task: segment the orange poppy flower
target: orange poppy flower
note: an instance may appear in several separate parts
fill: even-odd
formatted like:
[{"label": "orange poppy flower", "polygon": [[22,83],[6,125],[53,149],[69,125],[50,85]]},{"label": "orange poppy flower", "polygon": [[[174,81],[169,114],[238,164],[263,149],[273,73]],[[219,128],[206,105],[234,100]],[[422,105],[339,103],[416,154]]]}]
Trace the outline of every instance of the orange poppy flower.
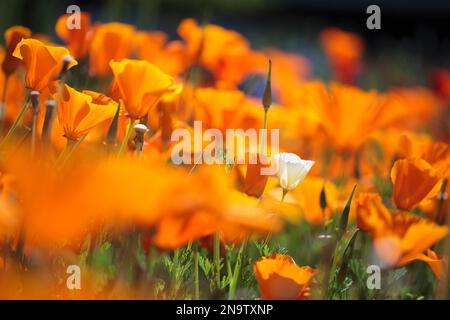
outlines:
[{"label": "orange poppy flower", "polygon": [[[291,192],[291,196],[295,198],[302,209],[303,217],[311,224],[323,224],[330,220],[331,216],[337,208],[338,198],[337,187],[330,181],[325,181],[324,179],[317,177],[309,177],[307,176],[298,187]],[[320,203],[320,198],[323,187],[325,191],[326,201],[327,205],[323,210]]]},{"label": "orange poppy flower", "polygon": [[[250,73],[252,68],[248,66],[253,66],[255,70],[259,70],[264,64],[264,59],[259,60],[262,63],[255,63],[257,55],[251,51],[248,41],[241,35],[237,32],[215,25],[209,24],[203,27],[199,26],[195,20],[191,19],[185,19],[180,24],[178,28],[178,33],[185,42],[188,58],[192,63],[200,64],[212,72],[216,80],[225,80],[233,82],[242,80],[244,75]],[[250,62],[247,65],[241,64],[240,59]],[[235,71],[233,75],[229,71],[230,66]],[[236,64],[244,67],[239,69],[234,67]]]},{"label": "orange poppy flower", "polygon": [[[71,57],[69,52],[65,47],[47,46],[38,40],[32,39],[23,39],[17,46],[13,54],[14,56],[23,61],[26,67],[26,74],[25,79],[27,88],[41,92],[50,84],[62,69],[64,57]],[[77,61],[72,58],[68,65],[69,69],[78,64]]]},{"label": "orange poppy flower", "polygon": [[374,91],[370,91],[366,92],[356,87],[334,83],[330,83],[328,90],[323,83],[317,82],[313,82],[304,85],[301,89],[308,108],[312,108],[317,113],[318,119],[321,119],[321,127],[336,148],[343,151],[354,151],[364,143],[373,132],[384,127],[405,115],[407,111],[403,105],[397,104],[395,108],[389,103],[393,97],[391,96],[383,96]]},{"label": "orange poppy flower", "polygon": [[384,263],[389,266],[401,266],[422,257],[422,253],[443,238],[448,234],[448,228],[445,226],[440,226],[428,220],[412,214],[404,212],[400,212],[391,214],[386,222],[375,229],[373,234],[374,240],[374,246],[377,254]]},{"label": "orange poppy flower", "polygon": [[[274,67],[272,71],[272,86],[275,96],[277,96],[281,104],[292,105],[296,107],[300,105],[296,103],[297,93],[295,87],[303,83],[311,73],[311,69],[312,69],[310,61],[304,57],[298,54],[290,53],[274,49],[264,51],[271,60]],[[267,59],[264,63],[264,71],[267,63]]]},{"label": "orange poppy flower", "polygon": [[117,106],[111,99],[105,99],[98,95],[89,92],[83,93],[77,91],[69,86],[65,85],[60,101],[57,107],[58,113],[58,118],[60,123],[63,128],[65,137],[72,140],[78,140],[89,132],[90,130],[104,121],[112,118],[116,112]]},{"label": "orange poppy flower", "polygon": [[417,260],[421,260],[428,264],[436,278],[440,280],[441,280],[443,276],[448,265],[448,258],[447,256],[443,257],[438,256],[438,254],[432,250],[431,249],[427,249],[427,253],[425,254],[421,254],[416,257]]},{"label": "orange poppy flower", "polygon": [[[6,80],[6,75],[2,72],[0,72],[0,97],[3,97],[3,91],[5,88],[5,81],[8,81],[7,90],[5,98],[6,106],[7,106],[5,115],[6,121],[13,121],[16,117],[23,102],[24,87],[17,74],[11,74]],[[0,61],[2,61],[5,55],[5,54],[0,46]]]},{"label": "orange poppy flower", "polygon": [[[13,237],[18,230],[19,223],[19,219],[20,215],[18,211],[18,205],[16,201],[13,201],[14,197],[14,186],[15,178],[13,175],[0,172],[0,237],[5,238]],[[0,266],[2,264],[0,259]]]},{"label": "orange poppy flower", "polygon": [[221,218],[219,228],[221,235],[225,241],[236,243],[240,242],[250,235],[265,236],[269,233],[275,233],[281,230],[283,224],[282,217],[275,214],[274,206],[270,207],[263,203],[258,198],[250,197],[243,193],[232,189],[227,189],[226,199],[229,199],[225,203],[224,209],[221,213]]},{"label": "orange poppy flower", "polygon": [[320,40],[332,69],[334,77],[338,81],[351,84],[355,82],[356,78],[361,70],[361,60],[364,50],[364,44],[362,38],[356,34],[344,31],[337,28],[328,28],[321,32],[320,36]]},{"label": "orange poppy flower", "polygon": [[111,74],[110,63],[111,60],[119,61],[128,57],[132,51],[135,31],[134,27],[130,25],[121,23],[107,23],[96,27],[92,40],[90,48],[90,74],[99,77],[105,77]]},{"label": "orange poppy flower", "polygon": [[203,125],[212,128],[217,128],[225,132],[226,128],[230,128],[231,122],[235,119],[236,113],[242,106],[245,100],[245,95],[241,92],[237,90],[221,90],[210,88],[200,88],[195,91],[195,99],[198,105],[196,112],[196,118],[203,121]]},{"label": "orange poppy flower", "polygon": [[8,76],[14,72],[20,64],[20,60],[12,55],[18,43],[23,39],[29,38],[31,35],[31,30],[25,27],[21,26],[14,26],[9,28],[5,31],[6,49],[7,50],[6,54],[2,63],[2,69],[5,75]]},{"label": "orange poppy flower", "polygon": [[290,256],[281,254],[273,254],[267,257],[262,257],[254,263],[253,267],[255,275],[259,285],[260,289],[261,298],[271,300],[291,300],[308,299],[310,296],[310,289],[309,284],[313,277],[318,272],[309,266],[299,267]]},{"label": "orange poppy flower", "polygon": [[422,159],[417,158],[397,160],[391,170],[391,178],[393,185],[393,192],[392,199],[398,209],[409,210],[417,206],[421,201],[429,199],[437,193],[440,186],[439,182],[440,180],[437,170],[432,167],[429,163]]},{"label": "orange poppy flower", "polygon": [[60,16],[55,26],[55,30],[58,36],[67,44],[70,51],[76,58],[80,59],[85,57],[88,52],[93,30],[91,24],[91,20],[89,14],[85,12],[80,12],[80,24],[79,28],[69,29],[67,25],[68,20],[71,15],[68,14]]},{"label": "orange poppy flower", "polygon": [[136,49],[137,54],[139,58],[153,63],[156,58],[167,43],[169,37],[163,32],[159,31],[145,32],[140,31],[135,34],[134,42],[134,46]]},{"label": "orange poppy flower", "polygon": [[405,129],[416,129],[431,122],[433,118],[437,116],[442,109],[442,100],[430,89],[422,87],[412,87],[408,88],[398,88],[391,90],[386,94],[393,98],[386,102],[392,104],[386,107],[387,110],[395,110],[402,106],[407,108],[407,112],[401,117],[397,119],[396,126]]},{"label": "orange poppy flower", "polygon": [[[195,90],[194,97],[196,104],[196,119],[203,121],[203,126],[207,128],[216,128],[220,130],[225,134],[226,129],[237,128],[246,130],[251,128],[258,129],[262,127],[263,117],[263,111],[260,103],[246,98],[242,92],[237,90],[230,90],[207,88],[199,88]],[[252,150],[256,152],[258,150]]]},{"label": "orange poppy flower", "polygon": [[257,162],[252,164],[253,163],[248,163],[244,183],[244,191],[247,195],[252,196],[257,198],[262,196],[269,177],[268,175],[261,174],[261,170],[264,168],[270,168],[270,163],[268,157],[264,155],[258,153],[256,154],[257,158]]},{"label": "orange poppy flower", "polygon": [[179,201],[170,201],[160,209],[164,214],[156,227],[156,233],[152,240],[159,247],[165,249],[174,249],[205,236],[211,235],[215,232],[219,232],[224,241],[236,243],[241,241],[250,235],[265,234],[278,231],[281,225],[279,219],[262,207],[257,199],[248,196],[229,187],[227,178],[222,171],[204,169],[200,169],[189,176],[182,177],[183,182],[173,180],[172,198],[175,194]]},{"label": "orange poppy flower", "polygon": [[176,216],[168,216],[161,219],[157,226],[157,232],[153,239],[154,244],[159,248],[164,249],[174,249],[179,248],[185,245],[190,241],[193,241],[205,236],[212,235],[217,230],[218,224],[217,216],[208,211],[198,211],[188,215]]},{"label": "orange poppy flower", "polygon": [[357,220],[357,225],[360,230],[367,232],[374,232],[378,228],[383,228],[385,224],[387,224],[391,217],[390,216],[391,214],[387,208],[383,205],[381,197],[375,193],[361,193],[356,197],[355,202],[355,208]]},{"label": "orange poppy flower", "polygon": [[[27,231],[27,243],[52,247],[56,245],[65,244],[82,243],[89,232],[95,233],[104,223],[119,229],[133,223],[143,226],[152,226],[159,218],[168,201],[168,195],[175,196],[175,187],[179,187],[182,175],[162,165],[157,158],[147,162],[145,166],[129,159],[99,159],[97,152],[94,157],[80,149],[75,161],[69,166],[56,170],[51,160],[43,157],[38,152],[32,164],[29,160],[29,153],[17,153],[14,158],[8,158],[4,166],[16,179],[14,191],[21,198],[20,209],[24,218],[24,226]],[[149,194],[148,186],[155,183],[159,186]],[[184,184],[182,188],[189,189]]]},{"label": "orange poppy flower", "polygon": [[450,173],[450,146],[448,143],[431,140],[429,136],[416,134],[401,134],[399,144],[400,152],[399,156],[403,158],[412,158],[417,157],[426,161],[438,171],[443,176],[448,176]]},{"label": "orange poppy flower", "polygon": [[[146,115],[160,100],[163,94],[173,91],[178,88],[175,84],[174,79],[149,62],[136,60],[124,59],[120,62],[112,61],[110,65],[113,72],[115,81],[120,92],[120,95],[123,100],[125,108],[131,118],[138,119]],[[136,81],[140,82],[137,85]]]},{"label": "orange poppy flower", "polygon": [[380,259],[388,266],[401,266],[417,259],[423,260],[423,252],[447,235],[449,229],[445,226],[440,226],[428,220],[412,214],[404,212],[391,213],[382,203],[379,195],[372,193],[365,193],[357,195],[356,204],[357,225],[360,229],[371,233],[374,239],[374,244],[375,250]]}]

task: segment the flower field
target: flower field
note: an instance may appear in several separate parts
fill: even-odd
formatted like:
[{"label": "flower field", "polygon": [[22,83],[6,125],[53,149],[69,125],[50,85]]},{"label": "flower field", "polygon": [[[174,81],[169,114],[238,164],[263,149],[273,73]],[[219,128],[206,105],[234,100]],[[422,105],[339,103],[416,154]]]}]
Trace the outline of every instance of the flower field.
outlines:
[{"label": "flower field", "polygon": [[[52,22],[57,37],[35,32],[26,26],[12,25],[5,31],[0,56],[0,299],[221,299],[275,300],[318,299],[449,299],[450,210],[448,195],[450,190],[450,69],[437,65],[424,85],[401,84],[381,89],[362,87],[358,79],[371,75],[365,66],[366,42],[361,35],[335,27],[326,28],[317,35],[318,48],[326,58],[326,66],[316,66],[310,58],[274,47],[258,48],[239,31],[185,17],[176,27],[176,36],[159,30],[144,30],[126,22],[99,22],[88,12],[61,15]],[[312,72],[318,67],[327,69],[328,79],[323,79]]]}]

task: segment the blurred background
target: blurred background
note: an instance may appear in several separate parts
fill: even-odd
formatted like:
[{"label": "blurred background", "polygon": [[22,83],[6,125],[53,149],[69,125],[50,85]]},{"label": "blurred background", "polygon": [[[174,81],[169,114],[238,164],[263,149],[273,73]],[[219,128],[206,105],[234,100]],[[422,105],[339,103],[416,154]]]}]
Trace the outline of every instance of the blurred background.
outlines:
[{"label": "blurred background", "polygon": [[[153,29],[166,31],[172,38],[177,38],[176,29],[182,18],[192,17],[203,23],[214,23],[238,31],[248,38],[254,48],[273,47],[302,54],[312,61],[313,75],[326,80],[330,78],[325,58],[319,44],[318,35],[325,28],[335,26],[358,34],[364,37],[366,44],[364,60],[365,66],[360,85],[366,88],[373,87],[383,89],[393,86],[420,85],[428,83],[430,70],[436,67],[450,68],[450,0],[381,0],[377,1],[353,0],[208,0],[192,0],[188,1],[174,0],[131,0],[57,1],[3,0],[0,4],[0,33],[13,24],[21,24],[31,28],[34,32],[45,33],[57,40],[54,29],[57,18],[65,12],[68,5],[76,4],[84,11],[90,12],[94,20],[103,22],[116,21],[126,22],[136,25],[141,29]],[[373,3],[381,7],[381,30],[370,30],[366,29],[367,7]]]}]

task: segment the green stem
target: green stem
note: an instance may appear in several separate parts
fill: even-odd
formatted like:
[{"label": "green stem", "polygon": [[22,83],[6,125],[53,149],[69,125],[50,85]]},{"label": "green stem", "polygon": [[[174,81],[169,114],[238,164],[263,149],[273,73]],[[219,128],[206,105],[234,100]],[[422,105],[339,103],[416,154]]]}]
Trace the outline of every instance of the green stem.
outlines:
[{"label": "green stem", "polygon": [[128,143],[128,141],[131,135],[133,128],[134,119],[132,118],[130,118],[130,122],[127,128],[127,130],[124,138],[118,152],[117,156],[120,157],[124,152]]},{"label": "green stem", "polygon": [[21,109],[18,115],[13,123],[9,129],[1,144],[0,145],[1,146],[6,142],[7,142],[10,137],[12,136],[16,129],[20,121],[25,113],[27,109],[30,98],[30,96],[29,92],[28,92],[25,99]]},{"label": "green stem", "polygon": [[75,142],[68,152],[66,157],[63,162],[62,165],[70,158],[78,147],[84,140],[86,138],[87,134],[85,135]]},{"label": "green stem", "polygon": [[178,279],[177,274],[179,262],[180,249],[176,249],[174,252],[173,262],[172,266],[171,275],[172,297],[175,298],[178,290]]},{"label": "green stem", "polygon": [[216,270],[216,280],[217,290],[219,290],[221,286],[221,280],[220,269],[221,271],[220,264],[220,240],[218,232],[216,232],[215,234],[214,232],[214,237],[213,242],[214,240],[213,255],[214,263]]},{"label": "green stem", "polygon": [[56,164],[58,168],[59,167],[63,165],[73,152],[73,149],[80,143],[81,139],[79,141],[75,142],[75,141],[70,139],[66,139],[66,143],[63,149],[56,160]]},{"label": "green stem", "polygon": [[263,134],[261,144],[261,155],[262,155],[266,153],[266,145],[267,127],[267,121],[268,109],[264,109],[264,113],[263,128]]},{"label": "green stem", "polygon": [[283,189],[282,197],[281,198],[280,203],[281,205],[284,201],[286,194],[287,196],[288,191],[287,189]]},{"label": "green stem", "polygon": [[200,298],[200,292],[199,273],[199,246],[197,242],[195,242],[194,245],[194,298],[195,300],[199,300]]},{"label": "green stem", "polygon": [[8,84],[9,76],[6,76],[4,82],[2,96],[1,101],[0,120],[0,134],[4,133],[3,132],[4,125],[6,116],[6,101]]},{"label": "green stem", "polygon": [[241,246],[239,250],[237,259],[232,277],[229,288],[228,300],[233,300],[235,297],[235,293],[239,277],[240,269],[241,269],[243,252],[244,252],[248,242],[248,239],[246,238],[241,245]]},{"label": "green stem", "polygon": [[36,149],[36,145],[37,127],[37,123],[38,113],[33,110],[32,126],[32,130],[31,135],[32,133],[31,142],[31,154],[34,155]]},{"label": "green stem", "polygon": [[63,75],[60,80],[58,86],[56,100],[55,99],[56,107],[59,103],[60,99],[61,98],[65,83],[66,79],[66,75]]}]

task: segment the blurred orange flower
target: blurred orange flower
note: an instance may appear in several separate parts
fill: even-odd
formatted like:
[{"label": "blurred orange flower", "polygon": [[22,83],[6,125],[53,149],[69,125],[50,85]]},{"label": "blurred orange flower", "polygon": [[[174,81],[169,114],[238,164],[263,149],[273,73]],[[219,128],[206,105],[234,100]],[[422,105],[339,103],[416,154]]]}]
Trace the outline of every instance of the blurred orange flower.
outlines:
[{"label": "blurred orange flower", "polygon": [[210,171],[199,178],[192,180],[186,178],[186,172],[168,167],[158,158],[147,155],[145,162],[140,163],[131,158],[112,159],[100,158],[98,153],[91,154],[80,148],[75,161],[69,161],[59,170],[55,170],[53,163],[37,154],[32,164],[29,160],[29,153],[18,153],[4,162],[5,170],[15,177],[14,191],[20,200],[20,211],[23,215],[23,221],[28,241],[34,244],[46,246],[81,243],[88,232],[96,232],[105,224],[116,230],[122,230],[134,224],[142,228],[152,228],[163,217],[189,215],[201,207],[216,212],[224,207],[217,205],[224,202],[224,182],[220,183],[221,179],[214,179]]},{"label": "blurred orange flower", "polygon": [[197,211],[187,215],[178,216],[174,215],[163,217],[157,226],[157,231],[153,239],[154,243],[158,248],[165,249],[174,249],[182,247],[191,241],[194,241],[204,236],[212,235],[216,231],[219,224],[218,221],[217,216],[208,211]]},{"label": "blurred orange flower", "polygon": [[387,208],[383,205],[381,197],[375,193],[361,193],[356,197],[355,202],[355,210],[357,214],[357,225],[360,230],[367,232],[374,232],[378,228],[384,228],[384,225],[388,223],[391,218],[391,214]]},{"label": "blurred orange flower", "polygon": [[113,72],[115,81],[118,88],[126,110],[131,118],[138,119],[146,115],[151,109],[157,105],[163,95],[172,91],[176,91],[180,87],[175,85],[174,79],[149,62],[137,60],[124,59],[120,62],[112,61],[110,65]]},{"label": "blurred orange flower", "polygon": [[[10,174],[5,174],[0,172],[0,239],[7,239],[14,236],[18,230],[19,222],[19,204],[15,201],[14,194],[14,187],[15,177]],[[0,267],[1,265],[1,259],[0,261]]]},{"label": "blurred orange flower", "polygon": [[275,300],[291,300],[308,299],[310,296],[310,291],[309,284],[313,277],[318,271],[306,266],[300,268],[290,256],[282,254],[273,254],[267,257],[263,257],[256,261],[253,266],[255,275],[259,285],[262,299]]},{"label": "blurred orange flower", "polygon": [[[247,98],[241,91],[236,90],[205,88],[199,88],[195,90],[194,100],[196,104],[195,115],[197,119],[203,121],[204,128],[215,128],[221,130],[225,136],[226,129],[241,129],[246,130],[251,128],[257,130],[261,128],[263,123],[263,111],[260,103]],[[258,150],[249,150],[255,152]]]},{"label": "blurred orange flower", "polygon": [[[290,106],[298,106],[296,96],[297,98],[297,93],[296,86],[301,85],[308,77],[311,73],[312,66],[309,60],[298,54],[285,52],[275,49],[270,49],[265,51],[266,55],[270,58],[274,67],[272,71],[272,87],[275,95],[280,103]],[[267,62],[264,61],[264,69]]]},{"label": "blurred orange flower", "polygon": [[440,226],[428,220],[412,214],[404,212],[392,213],[386,223],[381,226],[376,228],[373,234],[374,238],[374,246],[378,256],[389,266],[401,266],[422,257],[422,253],[443,238],[448,234],[448,228],[445,226]]},{"label": "blurred orange flower", "polygon": [[[17,115],[20,108],[23,102],[24,92],[24,87],[17,74],[11,74],[7,80],[4,73],[0,71],[0,97],[3,97],[4,92],[5,88],[5,81],[9,81],[6,88],[7,90],[5,97],[6,107],[6,116],[5,114],[6,121],[13,121]],[[2,48],[0,46],[0,61],[2,61],[4,57],[4,53]]]},{"label": "blurred orange flower", "polygon": [[435,90],[442,99],[448,103],[450,102],[450,71],[446,69],[437,69],[433,74],[433,78],[432,78]]},{"label": "blurred orange flower", "polygon": [[[317,177],[309,177],[307,176],[291,194],[295,198],[302,209],[303,217],[311,224],[323,224],[330,220],[331,216],[337,208],[338,199],[337,188],[331,181],[325,181],[324,179]],[[326,207],[322,209],[320,201],[321,193],[324,188],[326,199]]]},{"label": "blurred orange flower", "polygon": [[428,220],[412,214],[404,212],[391,213],[382,203],[379,195],[372,193],[364,193],[357,196],[356,203],[357,225],[362,230],[371,233],[374,239],[374,246],[377,254],[384,263],[389,266],[401,266],[417,259],[423,260],[423,252],[447,235],[449,229],[445,226],[440,226]]},{"label": "blurred orange flower", "polygon": [[400,153],[399,155],[403,158],[420,158],[426,161],[438,171],[443,176],[448,176],[450,173],[450,146],[448,143],[431,140],[431,137],[415,134],[402,134],[399,141]]},{"label": "blurred orange flower", "polygon": [[389,91],[386,95],[391,98],[386,102],[391,105],[387,107],[387,110],[396,110],[400,107],[407,108],[407,113],[405,113],[403,117],[399,117],[396,122],[397,126],[404,129],[415,129],[423,127],[425,125],[429,125],[432,120],[442,109],[442,102],[432,90],[422,87],[410,87],[406,88],[396,88]]},{"label": "blurred orange flower", "polygon": [[439,184],[440,178],[436,169],[433,168],[429,163],[422,159],[416,158],[404,159],[396,161],[391,170],[391,178],[393,185],[393,193],[392,198],[397,208],[405,210],[411,209],[417,206],[421,201],[426,200],[434,196],[438,191],[440,186]]},{"label": "blurred orange flower", "polygon": [[335,147],[342,151],[354,151],[364,143],[373,132],[386,126],[395,120],[405,115],[406,111],[402,105],[397,105],[397,108],[391,108],[389,101],[394,97],[388,96],[383,96],[374,91],[370,91],[366,92],[356,87],[335,83],[331,83],[328,89],[323,83],[317,82],[313,82],[305,85],[302,89],[306,100],[309,101],[309,107],[314,109],[321,120],[321,126],[324,131]]},{"label": "blurred orange flower", "polygon": [[416,257],[417,260],[419,260],[423,261],[429,265],[433,273],[436,277],[437,279],[441,280],[446,271],[445,271],[448,265],[448,257],[446,256],[442,257],[438,256],[438,254],[432,250],[431,249],[427,249],[426,254],[421,254]]},{"label": "blurred orange flower", "polygon": [[8,28],[5,32],[6,51],[7,51],[2,63],[2,69],[6,77],[7,77],[13,73],[21,63],[19,59],[13,56],[14,51],[18,43],[23,39],[29,38],[31,35],[31,30],[25,27],[21,26],[15,26]]},{"label": "blurred orange flower", "polygon": [[68,19],[72,16],[68,14],[60,16],[55,26],[55,30],[58,36],[67,44],[70,51],[75,58],[79,59],[84,58],[87,54],[89,49],[90,41],[92,36],[93,30],[89,13],[81,12],[80,15],[80,23],[79,28],[68,29]]},{"label": "blurred orange flower", "polygon": [[64,131],[64,136],[69,139],[77,141],[89,132],[92,128],[113,117],[117,109],[117,104],[110,99],[102,99],[98,94],[90,92],[82,93],[75,90],[67,85],[65,85],[59,102],[57,108],[59,121]]},{"label": "blurred orange flower", "polygon": [[111,60],[119,61],[128,57],[133,49],[133,41],[135,32],[135,28],[131,25],[120,23],[109,23],[98,25],[95,29],[90,48],[90,74],[103,78],[111,74],[110,63]]},{"label": "blurred orange flower", "polygon": [[[22,60],[26,67],[26,74],[25,79],[27,88],[31,90],[36,90],[41,92],[48,86],[50,82],[54,80],[61,70],[64,62],[64,57],[71,57],[69,52],[65,47],[47,46],[38,40],[32,39],[23,39],[17,46],[13,55],[19,59]],[[68,64],[69,69],[78,64],[77,61],[72,58]]]},{"label": "blurred orange flower", "polygon": [[350,84],[354,83],[361,70],[361,60],[364,50],[364,43],[361,37],[356,34],[344,31],[337,28],[329,28],[322,31],[320,35],[320,40],[332,69],[335,79],[341,82]]},{"label": "blurred orange flower", "polygon": [[229,84],[235,85],[242,81],[244,76],[254,71],[262,71],[266,63],[264,56],[252,51],[248,42],[242,35],[235,31],[228,30],[220,26],[209,24],[202,27],[193,19],[185,19],[180,24],[178,28],[178,33],[185,43],[187,56],[191,63],[203,66],[211,72],[214,76],[215,80],[223,81]]},{"label": "blurred orange flower", "polygon": [[136,49],[137,54],[139,58],[155,64],[155,61],[154,61],[161,52],[168,41],[168,37],[166,33],[159,31],[152,31],[146,32],[138,31],[135,35],[134,42],[134,46]]},{"label": "blurred orange flower", "polygon": [[253,164],[247,164],[247,169],[244,182],[244,191],[247,195],[252,196],[257,198],[261,196],[264,192],[265,187],[267,183],[269,176],[261,174],[262,168],[266,168],[270,167],[270,162],[267,156],[260,154],[256,155],[257,162]]}]

